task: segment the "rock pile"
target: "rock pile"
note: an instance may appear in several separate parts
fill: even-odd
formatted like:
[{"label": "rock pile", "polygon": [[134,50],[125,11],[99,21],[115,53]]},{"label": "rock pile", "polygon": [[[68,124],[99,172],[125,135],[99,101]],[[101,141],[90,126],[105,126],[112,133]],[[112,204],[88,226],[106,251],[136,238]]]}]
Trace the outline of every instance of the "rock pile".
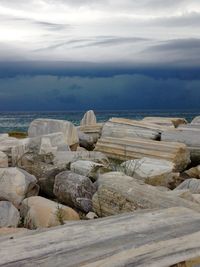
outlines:
[{"label": "rock pile", "polygon": [[52,227],[64,224],[68,221],[77,221],[81,219],[88,220],[84,223],[103,217],[141,210],[145,213],[152,209],[162,210],[177,207],[182,207],[190,210],[194,213],[200,214],[200,140],[199,136],[200,126],[198,117],[191,124],[182,118],[146,118],[140,121],[131,120],[120,118],[113,118],[102,124],[97,123],[94,111],[88,111],[84,116],[79,127],[75,127],[70,121],[39,119],[32,122],[28,130],[28,137],[23,139],[12,138],[5,134],[0,134],[0,227],[23,227],[31,229]]}]

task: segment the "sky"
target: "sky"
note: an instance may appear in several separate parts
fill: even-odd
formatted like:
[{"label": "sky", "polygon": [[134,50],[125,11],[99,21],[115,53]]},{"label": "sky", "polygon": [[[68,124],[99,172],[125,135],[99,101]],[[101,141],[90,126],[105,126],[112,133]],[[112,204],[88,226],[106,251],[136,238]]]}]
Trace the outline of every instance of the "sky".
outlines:
[{"label": "sky", "polygon": [[0,111],[17,110],[71,110],[100,109],[200,109],[199,99],[200,95],[200,0],[194,0],[39,0],[0,0]]}]

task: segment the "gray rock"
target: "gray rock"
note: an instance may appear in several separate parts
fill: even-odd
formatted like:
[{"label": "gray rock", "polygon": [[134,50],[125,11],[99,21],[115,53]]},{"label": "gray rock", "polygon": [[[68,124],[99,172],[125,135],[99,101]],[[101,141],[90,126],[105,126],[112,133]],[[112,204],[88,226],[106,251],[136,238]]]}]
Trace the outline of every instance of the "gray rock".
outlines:
[{"label": "gray rock", "polygon": [[85,176],[89,177],[92,181],[96,181],[97,180],[99,175],[104,173],[110,171],[109,169],[102,164],[97,163],[90,161],[82,160],[78,160],[80,161],[73,162],[70,167],[70,170],[75,173]]},{"label": "gray rock", "polygon": [[92,210],[92,197],[95,192],[95,187],[92,183],[89,178],[81,175],[79,175],[69,171],[65,171],[57,175],[55,179],[54,189],[54,193],[58,199],[58,200],[67,205],[73,207],[77,208],[85,212],[88,212]]},{"label": "gray rock", "polygon": [[54,154],[53,164],[59,167],[60,168],[70,168],[70,164],[76,161],[81,160],[87,160],[96,162],[104,165],[107,166],[109,165],[109,161],[107,157],[102,153],[101,152],[85,151],[75,151],[63,152],[59,151]]},{"label": "gray rock", "polygon": [[35,137],[49,134],[54,133],[62,132],[64,136],[65,143],[70,146],[72,146],[78,143],[79,142],[77,130],[76,128],[71,122],[62,120],[44,119],[36,119],[31,123],[29,128],[28,131],[28,136],[31,137]]},{"label": "gray rock", "polygon": [[9,167],[8,166],[8,157],[5,153],[0,151],[0,168],[4,167],[3,168]]},{"label": "gray rock", "polygon": [[172,188],[176,187],[177,183],[175,182],[179,179],[179,175],[178,173],[174,173],[173,171],[175,167],[173,163],[169,161],[165,160],[162,160],[150,158],[143,157],[145,158],[127,161],[121,164],[123,170],[127,175],[135,178],[145,182],[145,183],[156,186],[163,186],[167,187]]},{"label": "gray rock", "polygon": [[97,214],[96,214],[93,212],[89,212],[86,216],[87,219],[90,220],[97,219],[98,218]]},{"label": "gray rock", "polygon": [[88,150],[93,150],[95,146],[96,141],[94,137],[90,135],[86,134],[83,132],[79,130],[78,131],[79,141],[79,145],[82,147],[86,148]]},{"label": "gray rock", "polygon": [[21,169],[17,168],[0,168],[0,200],[6,200],[12,202],[13,205],[18,208],[21,203],[23,199],[29,196],[33,196],[38,194],[39,189],[36,178],[32,175]]},{"label": "gray rock", "polygon": [[190,152],[192,162],[200,162],[200,129],[194,128],[187,125],[185,126],[187,127],[183,126],[179,127],[176,129],[164,131],[161,136],[161,140],[163,141],[184,143],[188,148]]},{"label": "gray rock", "polygon": [[81,126],[90,125],[96,124],[97,120],[96,122],[96,117],[94,111],[92,110],[88,110],[90,111],[87,111],[84,115],[83,119],[82,119],[80,124]]},{"label": "gray rock", "polygon": [[56,175],[61,172],[65,170],[67,168],[60,168],[56,166],[49,163],[45,162],[45,159],[41,156],[37,154],[31,153],[25,153],[21,158],[20,163],[18,166],[25,170],[36,177],[38,181],[38,184],[40,187],[41,192],[50,197],[55,197],[53,193],[53,189],[55,178]]},{"label": "gray rock", "polygon": [[132,212],[136,210],[145,209],[155,209],[160,208],[160,209],[172,207],[186,207],[194,210],[200,213],[200,206],[196,203],[192,202],[162,191],[158,190],[153,186],[145,184],[139,184],[137,180],[122,173],[116,172],[112,172],[101,175],[98,180],[98,190],[94,195],[92,200],[93,202],[93,209],[95,213],[99,216],[106,216],[118,214],[126,212]]},{"label": "gray rock", "polygon": [[19,144],[18,145],[13,147],[12,150],[12,166],[17,166],[20,161],[23,155],[29,152],[33,152],[36,154],[44,155],[47,154],[54,153],[57,151],[70,151],[69,145],[68,147],[65,142],[63,133],[59,132],[61,133],[56,133],[40,136],[39,137],[27,138],[20,140]]},{"label": "gray rock", "polygon": [[17,227],[19,223],[20,219],[20,216],[18,210],[14,207],[12,203],[7,201],[0,201],[0,227]]},{"label": "gray rock", "polygon": [[188,189],[190,190],[192,194],[200,194],[200,181],[199,179],[191,178],[192,179],[188,179],[181,183],[175,190],[179,190]]}]

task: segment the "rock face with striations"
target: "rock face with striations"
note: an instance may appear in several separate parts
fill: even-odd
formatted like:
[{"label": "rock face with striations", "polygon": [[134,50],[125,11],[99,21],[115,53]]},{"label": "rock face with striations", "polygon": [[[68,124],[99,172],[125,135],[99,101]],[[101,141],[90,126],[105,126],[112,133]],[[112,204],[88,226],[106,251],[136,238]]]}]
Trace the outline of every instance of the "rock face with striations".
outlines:
[{"label": "rock face with striations", "polygon": [[184,143],[188,148],[191,154],[191,157],[192,161],[196,162],[200,162],[200,128],[197,128],[189,127],[187,124],[185,128],[185,126],[182,126],[176,129],[164,131],[161,136],[161,140],[164,141],[177,142]]},{"label": "rock face with striations", "polygon": [[69,171],[65,171],[57,175],[55,179],[54,189],[54,193],[60,202],[65,203],[65,204],[79,209],[85,212],[88,212],[92,210],[92,197],[96,190],[95,186],[93,184],[88,177],[83,176]]},{"label": "rock face with striations", "polygon": [[7,201],[0,201],[0,228],[3,227],[17,227],[19,223],[20,219],[20,216],[18,210],[14,207],[12,203]]},{"label": "rock face with striations", "polygon": [[99,177],[98,182],[98,188],[97,192],[93,195],[93,208],[95,213],[100,216],[106,216],[113,215],[126,212],[131,212],[140,209],[145,209],[166,208],[178,206],[186,207],[200,212],[200,207],[198,204],[182,199],[181,198],[156,189],[156,188],[150,185],[141,184],[135,179],[124,174],[117,172],[110,172]]},{"label": "rock face with striations", "polygon": [[188,179],[183,182],[177,187],[176,188],[175,190],[181,190],[188,189],[190,190],[192,194],[200,194],[200,181],[199,179],[191,178],[192,179]]},{"label": "rock face with striations", "polygon": [[79,140],[77,130],[76,128],[71,122],[62,120],[44,119],[36,119],[31,123],[29,128],[28,131],[28,136],[31,137],[36,137],[53,133],[58,133],[62,132],[64,136],[65,143],[70,146],[72,146],[78,144]]},{"label": "rock face with striations", "polygon": [[36,197],[32,197],[24,199],[20,208],[20,213],[23,219],[24,219],[24,223],[26,227],[32,229],[39,228],[43,228],[56,226],[62,224],[66,221],[70,220],[79,220],[79,216],[76,211],[75,211],[69,207],[60,204],[45,198],[38,196],[34,196]]},{"label": "rock face with striations", "polygon": [[178,173],[173,172],[174,168],[174,164],[171,162],[164,160],[155,159],[151,158],[144,158],[140,159],[132,160],[124,162],[121,166],[122,166],[124,171],[127,175],[135,178],[145,182],[145,183],[156,186],[163,186],[171,188],[175,188],[176,186],[176,180],[178,179],[179,175]]},{"label": "rock face with striations", "polygon": [[12,202],[14,206],[18,208],[21,203],[23,199],[29,196],[33,196],[38,194],[39,189],[36,178],[25,171],[21,169],[17,168],[0,168],[0,200],[6,200]]},{"label": "rock face with striations", "polygon": [[110,118],[109,121],[104,124],[102,131],[102,137],[123,138],[142,138],[156,140],[160,139],[160,136],[162,131],[167,129],[167,127],[164,127],[150,123],[142,121],[131,120],[127,119],[119,118]]},{"label": "rock face with striations", "polygon": [[80,123],[81,126],[90,125],[96,124],[97,123],[95,114],[93,110],[90,110],[86,112],[83,117]]},{"label": "rock face with striations", "polygon": [[190,154],[188,149],[186,145],[181,143],[171,142],[166,142],[143,139],[137,138],[116,138],[106,137],[104,138],[100,138],[97,143],[95,149],[97,151],[104,153],[111,159],[125,161],[135,159],[140,159],[146,157],[154,158],[159,159],[163,159],[172,162],[174,165],[174,171],[181,171],[185,169],[190,162]]},{"label": "rock face with striations", "polygon": [[145,117],[143,120],[143,121],[152,123],[160,125],[167,126],[174,128],[175,127],[176,129],[179,125],[186,124],[187,124],[187,120],[184,118],[177,118],[161,117]]}]

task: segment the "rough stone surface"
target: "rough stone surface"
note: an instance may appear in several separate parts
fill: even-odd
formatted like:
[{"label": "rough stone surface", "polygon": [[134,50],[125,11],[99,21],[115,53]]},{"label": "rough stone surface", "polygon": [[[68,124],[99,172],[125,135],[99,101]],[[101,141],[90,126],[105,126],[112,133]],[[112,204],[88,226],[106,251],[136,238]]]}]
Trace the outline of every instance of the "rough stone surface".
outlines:
[{"label": "rough stone surface", "polygon": [[54,133],[36,137],[31,138],[27,138],[20,140],[20,143],[12,148],[12,166],[17,166],[24,154],[31,152],[37,154],[43,155],[52,153],[52,154],[56,152],[57,151],[68,151],[70,150],[69,146],[65,144],[63,133],[59,132],[61,133]]},{"label": "rough stone surface", "polygon": [[179,190],[188,189],[190,190],[192,194],[200,194],[200,181],[199,179],[191,178],[192,179],[188,179],[181,183],[175,190]]},{"label": "rough stone surface", "polygon": [[189,126],[185,127],[183,126],[176,129],[164,131],[161,136],[161,140],[164,141],[173,142],[177,142],[184,143],[188,147],[191,154],[191,157],[192,161],[196,162],[200,162],[200,129],[188,127]]},{"label": "rough stone surface", "polygon": [[160,139],[160,137],[162,130],[163,130],[161,126],[147,123],[147,122],[132,120],[125,119],[121,118],[113,118],[104,124],[101,137],[127,138],[142,138],[156,140]]},{"label": "rough stone surface", "polygon": [[18,211],[12,203],[7,201],[0,201],[0,227],[17,227],[19,223],[20,219],[20,216]]},{"label": "rough stone surface", "polygon": [[196,178],[200,179],[200,165],[197,166],[185,171],[184,174],[185,174],[190,178]]},{"label": "rough stone surface", "polygon": [[96,141],[97,141],[93,136],[86,134],[85,133],[80,131],[79,129],[78,131],[79,141],[79,145],[82,147],[86,148],[88,150],[93,150],[95,146]]},{"label": "rough stone surface", "polygon": [[0,200],[6,200],[12,202],[14,206],[18,208],[23,199],[29,196],[37,195],[39,190],[39,186],[37,185],[37,181],[35,177],[36,176],[31,175],[25,171],[21,169],[17,168],[0,168]]},{"label": "rough stone surface", "polygon": [[200,212],[200,206],[196,203],[191,202],[176,196],[168,194],[168,192],[161,191],[150,185],[144,184],[139,184],[137,180],[122,173],[116,172],[112,172],[105,174],[101,175],[98,180],[98,188],[97,192],[93,195],[93,208],[95,213],[99,216],[106,216],[113,215],[126,212],[131,212],[140,209],[147,209],[166,208],[170,207],[181,206],[189,208]]},{"label": "rough stone surface", "polygon": [[187,124],[187,120],[184,118],[175,118],[159,117],[145,117],[143,120],[143,121],[148,122],[154,123],[159,125],[163,125],[177,128],[180,125]]},{"label": "rough stone surface", "polygon": [[106,167],[102,164],[96,163],[91,161],[79,160],[80,161],[73,162],[70,167],[70,170],[75,173],[85,176],[89,177],[92,181],[93,181],[97,180],[99,175],[109,171],[108,167]]},{"label": "rough stone surface", "polygon": [[171,162],[164,160],[155,159],[151,158],[144,158],[140,159],[127,161],[121,164],[122,167],[124,171],[127,175],[143,181],[148,184],[156,186],[164,186],[172,189],[176,187],[178,183],[179,179],[179,173],[175,173],[173,172],[174,168],[174,164]]},{"label": "rough stone surface", "polygon": [[96,190],[95,186],[92,183],[89,178],[69,171],[65,171],[57,175],[55,179],[54,189],[54,193],[60,202],[65,203],[65,204],[79,209],[85,212],[88,212],[92,210],[92,197]]},{"label": "rough stone surface", "polygon": [[53,189],[55,178],[56,175],[61,172],[65,170],[65,168],[60,168],[50,163],[44,162],[44,160],[42,156],[32,153],[28,153],[21,157],[19,168],[20,167],[36,177],[38,181],[38,185],[40,186],[40,191],[44,193],[47,196],[51,197],[55,197],[53,193]]},{"label": "rough stone surface", "polygon": [[97,219],[98,218],[97,214],[96,214],[93,212],[89,212],[86,216],[87,219],[90,220]]},{"label": "rough stone surface", "polygon": [[45,198],[38,196],[34,196],[36,197],[32,197],[24,199],[21,206],[20,211],[22,218],[24,218],[24,223],[26,227],[32,229],[39,228],[43,228],[56,226],[64,223],[64,221],[73,220],[79,220],[79,216],[76,211],[75,211],[69,207],[60,204]]},{"label": "rough stone surface", "polygon": [[0,151],[0,168],[4,168],[8,167],[8,157],[5,153]]},{"label": "rough stone surface", "polygon": [[33,267],[37,266],[70,267],[74,266],[79,267],[123,267],[127,266],[136,267],[167,267],[171,266],[188,267],[198,267],[200,263],[200,214],[189,209],[178,207],[167,209],[142,211],[115,216],[111,216],[103,219],[97,220],[72,222],[65,225],[54,228],[39,230],[18,236],[13,240],[8,237],[1,239],[0,262],[1,266],[18,267]]},{"label": "rough stone surface", "polygon": [[190,162],[190,153],[186,145],[181,143],[173,142],[166,142],[137,138],[116,138],[107,137],[99,139],[96,145],[95,150],[103,153],[108,156],[109,160],[110,159],[125,161],[135,159],[140,159],[146,157],[154,158],[159,159],[163,159],[172,162],[174,165],[174,171],[178,172],[183,170],[187,167]]},{"label": "rough stone surface", "polygon": [[28,136],[31,137],[35,137],[49,134],[54,133],[62,132],[64,136],[65,143],[70,146],[77,144],[79,140],[78,137],[77,129],[76,128],[71,122],[62,120],[44,119],[36,119],[31,123],[29,128],[28,131]]},{"label": "rough stone surface", "polygon": [[53,164],[59,167],[65,168],[69,168],[71,163],[72,163],[79,160],[87,160],[96,162],[104,165],[107,166],[109,165],[109,161],[107,157],[102,153],[101,152],[85,151],[71,151],[67,152],[56,152],[54,155]]},{"label": "rough stone surface", "polygon": [[90,110],[86,112],[83,117],[80,124],[82,126],[88,125],[92,125],[97,123],[95,114],[93,110]]}]

